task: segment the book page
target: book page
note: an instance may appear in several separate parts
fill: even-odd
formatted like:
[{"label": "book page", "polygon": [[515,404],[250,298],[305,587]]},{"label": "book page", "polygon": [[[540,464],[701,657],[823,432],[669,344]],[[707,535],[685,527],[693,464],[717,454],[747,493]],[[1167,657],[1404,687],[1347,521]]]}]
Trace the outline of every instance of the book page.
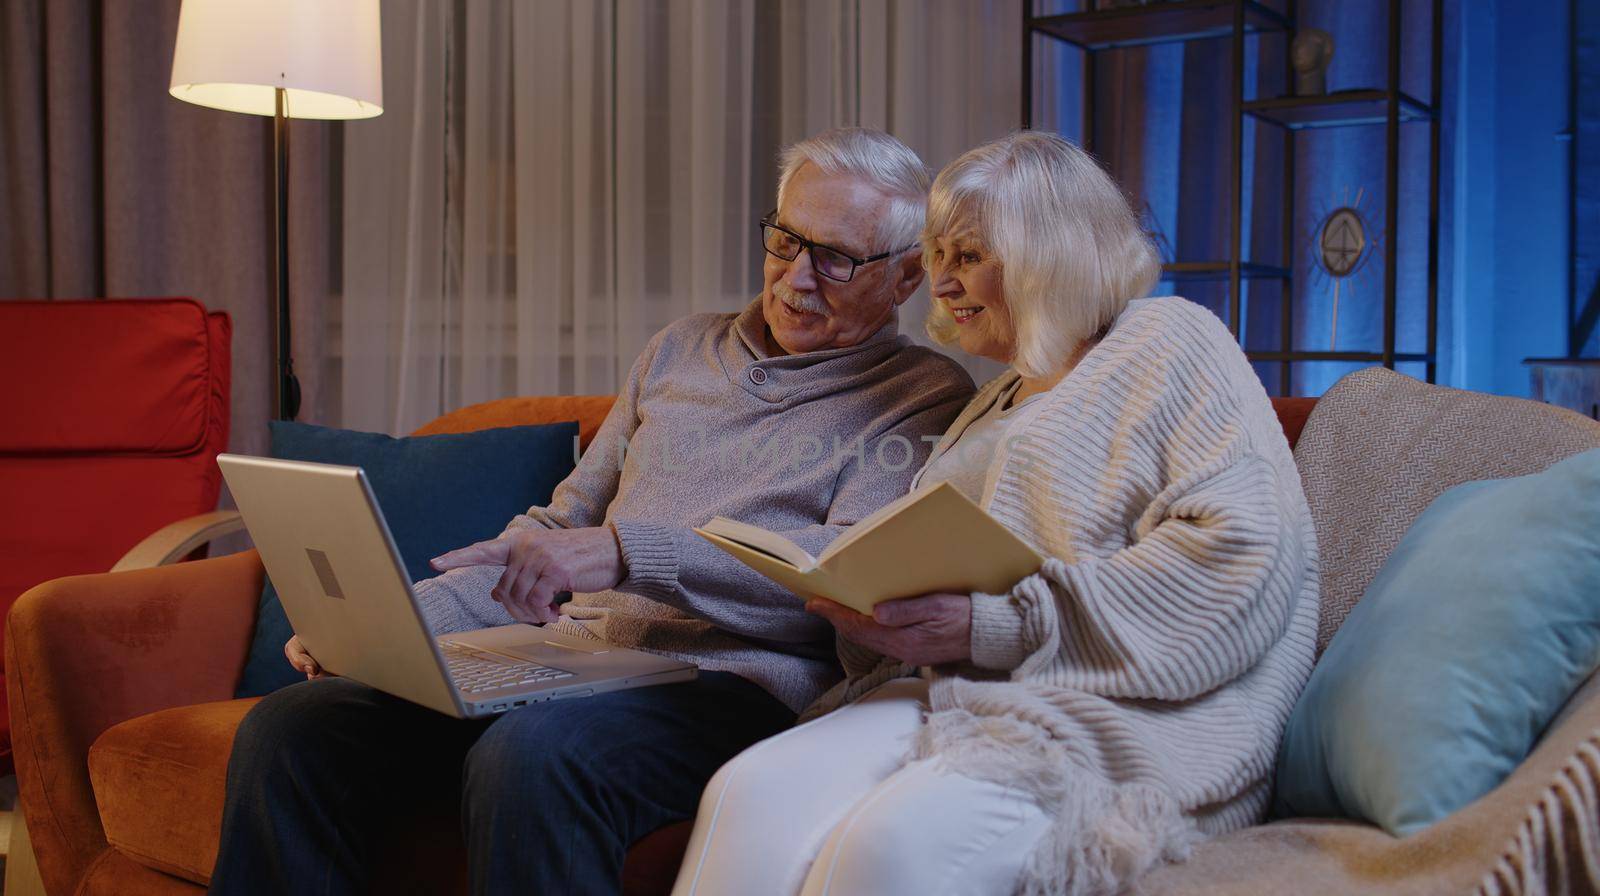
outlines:
[{"label": "book page", "polygon": [[1001,594],[1041,567],[1041,556],[947,482],[913,492],[863,519],[815,560],[786,538],[754,526],[719,518],[696,531],[714,545],[802,598],[821,595],[867,615],[878,602],[940,591]]},{"label": "book page", "polygon": [[1002,594],[1042,565],[1042,557],[946,481],[920,493],[894,515],[864,529],[839,549],[827,551],[818,570],[839,590],[847,589],[851,604],[872,606],[881,601],[941,591]]},{"label": "book page", "polygon": [[766,554],[789,564],[802,572],[809,571],[817,565],[817,559],[785,537],[756,526],[721,517],[715,517],[701,528],[708,532]]}]

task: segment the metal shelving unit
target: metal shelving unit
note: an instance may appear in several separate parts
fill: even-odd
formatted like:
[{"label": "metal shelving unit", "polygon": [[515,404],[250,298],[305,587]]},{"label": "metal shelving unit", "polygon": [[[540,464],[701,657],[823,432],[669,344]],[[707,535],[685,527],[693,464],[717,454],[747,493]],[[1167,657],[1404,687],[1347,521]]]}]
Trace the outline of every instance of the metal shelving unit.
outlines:
[{"label": "metal shelving unit", "polygon": [[1031,4],[1024,12],[1032,29],[1056,37],[1090,51],[1097,51],[1162,43],[1232,36],[1239,27],[1246,33],[1286,30],[1291,27],[1291,19],[1255,0],[1173,0],[1153,4],[1038,17],[1032,16]]},{"label": "metal shelving unit", "polygon": [[[1229,39],[1232,75],[1230,258],[1214,260],[1173,262],[1164,265],[1164,279],[1180,281],[1228,281],[1226,321],[1237,338],[1241,334],[1242,282],[1253,279],[1282,281],[1279,350],[1246,352],[1252,361],[1280,364],[1280,389],[1289,390],[1293,363],[1316,361],[1425,365],[1427,382],[1436,379],[1439,186],[1439,126],[1442,19],[1442,0],[1431,0],[1430,99],[1426,103],[1400,90],[1401,0],[1388,0],[1387,84],[1382,88],[1344,91],[1312,97],[1292,96],[1246,99],[1244,82],[1246,37],[1283,31],[1284,85],[1291,84],[1288,35],[1295,27],[1295,0],[1285,0],[1283,12],[1256,0],[1161,0],[1144,5],[1034,16],[1034,0],[1024,0],[1022,126],[1032,126],[1034,35],[1056,39],[1083,50],[1083,147],[1095,153],[1095,54],[1110,50],[1172,42]],[[1302,351],[1293,349],[1294,186],[1296,135],[1306,130],[1379,126],[1385,128],[1385,152],[1383,346],[1378,352]],[[1399,151],[1400,125],[1415,123],[1429,127],[1429,192],[1427,270],[1427,351],[1404,354],[1396,350]],[[1275,264],[1244,259],[1242,249],[1243,123],[1246,116],[1284,130],[1281,259]]]}]

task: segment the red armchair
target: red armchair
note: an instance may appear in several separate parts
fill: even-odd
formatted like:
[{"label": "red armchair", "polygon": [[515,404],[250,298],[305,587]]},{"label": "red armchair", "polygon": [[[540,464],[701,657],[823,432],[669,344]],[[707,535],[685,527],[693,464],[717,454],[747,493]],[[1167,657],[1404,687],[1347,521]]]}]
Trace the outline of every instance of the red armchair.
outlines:
[{"label": "red armchair", "polygon": [[[0,382],[6,383],[0,408],[0,619],[26,589],[61,576],[111,571],[130,549],[161,527],[215,509],[221,480],[214,459],[228,439],[231,325],[227,314],[208,311],[192,298],[0,302]],[[13,771],[12,744],[4,691],[0,688],[0,776]],[[167,553],[192,551],[194,544],[158,544],[159,539],[144,546],[145,565],[160,562]]]},{"label": "red armchair", "polygon": [[[13,850],[30,848],[38,863],[22,880],[12,881],[13,862],[7,862],[6,893],[109,894],[199,893],[215,859],[223,780],[235,725],[254,700],[230,700],[245,663],[263,579],[260,557],[253,551],[174,566],[56,579],[29,589],[10,611],[4,649],[17,736],[17,776],[25,842],[13,841]],[[509,399],[463,409],[425,426],[418,434],[464,431],[517,424],[577,420],[584,443],[591,438],[614,400],[611,396]],[[443,812],[435,829],[397,831],[389,878],[379,892],[447,892],[464,878],[454,825]],[[146,741],[139,730],[148,725],[177,725]],[[131,739],[106,738],[112,730]]]}]

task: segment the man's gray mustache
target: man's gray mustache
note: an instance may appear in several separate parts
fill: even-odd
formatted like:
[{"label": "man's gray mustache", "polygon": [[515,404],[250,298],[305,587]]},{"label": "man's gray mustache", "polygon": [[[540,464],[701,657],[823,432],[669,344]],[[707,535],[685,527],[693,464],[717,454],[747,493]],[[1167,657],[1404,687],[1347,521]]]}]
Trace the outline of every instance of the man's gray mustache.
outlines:
[{"label": "man's gray mustache", "polygon": [[774,284],[772,288],[775,296],[781,301],[790,306],[804,312],[826,315],[831,312],[826,303],[814,293],[802,293],[795,290],[780,282]]}]

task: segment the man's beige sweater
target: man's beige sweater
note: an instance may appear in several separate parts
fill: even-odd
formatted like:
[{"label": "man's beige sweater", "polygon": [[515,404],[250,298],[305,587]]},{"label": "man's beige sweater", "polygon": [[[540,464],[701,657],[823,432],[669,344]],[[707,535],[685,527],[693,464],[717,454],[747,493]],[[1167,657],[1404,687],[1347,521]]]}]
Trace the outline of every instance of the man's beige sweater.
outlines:
[{"label": "man's beige sweater", "polygon": [[[696,662],[702,669],[733,672],[761,686],[797,712],[840,677],[828,623],[804,611],[802,601],[694,534],[691,529],[721,515],[779,532],[814,554],[851,524],[902,494],[936,440],[973,393],[972,380],[954,361],[897,335],[894,320],[857,346],[773,357],[768,350],[759,299],[739,314],[699,314],[677,321],[654,336],[632,368],[628,383],[573,473],[558,486],[548,506],[530,508],[507,527],[570,528],[615,525],[627,575],[614,591],[575,595],[554,625],[563,631]],[[436,634],[513,622],[490,594],[504,568],[484,566],[458,569],[415,586],[425,617]]]},{"label": "man's beige sweater", "polygon": [[[1023,888],[1028,893],[1112,893],[1160,861],[1183,857],[1196,836],[1254,825],[1267,805],[1274,758],[1284,724],[1313,664],[1318,609],[1318,569],[1312,521],[1290,450],[1265,392],[1225,326],[1208,310],[1178,298],[1133,301],[1099,344],[1042,400],[1045,404],[997,450],[987,474],[983,504],[992,515],[1050,559],[1005,594],[972,596],[972,665],[933,671],[930,714],[917,755],[938,755],[966,774],[1026,786],[1056,815],[1055,828],[1031,857]],[[840,643],[852,693],[904,671],[847,642]],[[938,458],[1017,376],[1010,372],[984,388],[933,451]]]}]

